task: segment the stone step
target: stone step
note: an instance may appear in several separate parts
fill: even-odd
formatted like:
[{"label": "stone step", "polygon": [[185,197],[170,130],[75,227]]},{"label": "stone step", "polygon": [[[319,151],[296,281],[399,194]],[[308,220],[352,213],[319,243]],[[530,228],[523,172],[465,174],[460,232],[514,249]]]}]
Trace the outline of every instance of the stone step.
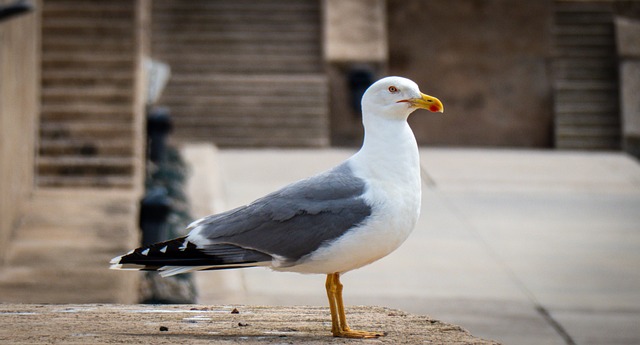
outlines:
[{"label": "stone step", "polygon": [[95,12],[100,13],[113,11],[119,13],[119,14],[130,13],[133,5],[130,0],[113,0],[109,1],[92,3],[92,2],[73,0],[57,0],[53,1],[47,1],[43,2],[43,9],[48,13],[62,12],[67,13],[70,11],[74,13]]},{"label": "stone step", "polygon": [[[92,96],[88,95],[81,97],[77,97],[71,94],[54,94],[48,97],[42,97],[42,112],[46,113],[49,106],[54,106],[54,109],[62,109],[66,107],[77,109],[87,108],[86,109],[104,106],[106,111],[116,109],[120,109],[119,106],[130,104],[131,108],[127,113],[132,117],[133,107],[130,102],[131,102],[132,95],[111,95],[105,94]],[[85,114],[89,117],[93,114]],[[105,112],[99,111],[100,115]]]},{"label": "stone step", "polygon": [[589,138],[592,137],[619,137],[620,135],[619,130],[620,132],[619,124],[614,124],[612,125],[608,124],[600,126],[592,126],[585,124],[577,124],[579,125],[568,127],[560,126],[556,129],[556,133],[560,136],[585,137]]},{"label": "stone step", "polygon": [[272,87],[275,85],[291,85],[292,83],[306,85],[317,85],[322,86],[327,82],[328,78],[323,74],[285,74],[281,75],[265,74],[249,74],[245,75],[233,74],[209,73],[202,75],[180,75],[172,76],[172,80],[180,81],[199,82],[197,81],[205,82],[209,81],[213,84],[220,83],[224,83],[224,85],[239,86],[253,85],[258,86],[267,86]]},{"label": "stone step", "polygon": [[562,150],[619,150],[621,146],[620,138],[619,136],[599,137],[587,137],[561,136],[556,136],[556,140],[555,147]]},{"label": "stone step", "polygon": [[131,157],[95,157],[77,156],[40,156],[38,159],[38,170],[39,176],[43,176],[52,175],[56,176],[77,177],[85,176],[89,179],[94,178],[98,180],[102,177],[112,176],[131,177],[135,163]]},{"label": "stone step", "polygon": [[611,59],[591,58],[564,58],[560,59],[554,59],[551,64],[551,66],[554,70],[571,69],[602,70],[600,69],[617,71],[617,61],[612,61]]},{"label": "stone step", "polygon": [[558,58],[607,58],[613,56],[615,53],[615,45],[609,46],[576,46],[569,49],[564,49],[556,47],[553,52],[553,55]]},{"label": "stone step", "polygon": [[559,13],[569,13],[569,14],[577,12],[578,13],[600,13],[606,11],[611,11],[613,4],[609,1],[606,0],[602,1],[578,1],[556,0],[553,4],[555,11]]},{"label": "stone step", "polygon": [[260,61],[253,61],[255,62],[238,64],[237,63],[221,64],[195,65],[172,65],[172,73],[179,74],[203,74],[212,72],[246,74],[272,74],[276,75],[280,74],[313,73],[320,73],[323,67],[313,63],[300,64],[296,63],[292,64],[287,64],[279,61],[275,61],[267,63],[260,63]]},{"label": "stone step", "polygon": [[[246,51],[241,54],[237,51],[232,51],[220,50],[217,52],[211,52],[203,53],[199,52],[190,54],[189,61],[189,65],[204,65],[212,67],[229,65],[230,64],[248,64],[253,63],[276,64],[320,64],[321,58],[313,53],[303,51],[293,54],[288,52],[262,53]],[[166,61],[172,65],[175,65],[184,62],[184,56],[178,51],[163,54],[163,61]]]},{"label": "stone step", "polygon": [[617,104],[618,102],[618,98],[616,94],[611,92],[611,90],[595,90],[591,91],[587,90],[560,90],[562,91],[557,91],[555,95],[554,94],[556,104],[572,104],[584,102],[604,103]]},{"label": "stone step", "polygon": [[[288,32],[284,31],[264,32],[245,31],[243,32],[214,32],[200,35],[188,32],[182,32],[172,33],[156,38],[156,40],[168,41],[175,43],[171,46],[179,51],[184,51],[183,48],[190,47],[194,45],[206,45],[209,47],[217,47],[222,48],[247,45],[252,46],[267,46],[272,44],[303,44],[310,41],[320,41],[319,32]],[[174,51],[168,51],[162,53],[169,53]],[[198,53],[195,51],[189,53]]]},{"label": "stone step", "polygon": [[191,116],[180,119],[180,126],[177,128],[184,128],[204,126],[210,126],[214,127],[218,130],[228,127],[235,128],[242,127],[248,130],[252,128],[276,128],[281,126],[285,126],[292,130],[296,128],[322,128],[328,125],[327,120],[311,114],[300,115],[298,114],[284,114],[280,116],[265,116],[265,114],[257,113],[241,116],[237,114],[226,114],[217,112],[212,116]]},{"label": "stone step", "polygon": [[554,105],[554,110],[558,115],[569,114],[595,114],[610,115],[602,117],[611,117],[615,118],[618,112],[619,107],[617,102],[608,103],[598,102],[590,102],[587,100],[580,102],[568,102],[558,103]]},{"label": "stone step", "polygon": [[[123,65],[132,65],[134,62],[133,56],[127,52],[112,51],[108,55],[101,52],[86,51],[82,52],[59,50],[61,51],[49,52],[43,55],[42,60],[43,64],[61,64],[65,63],[76,64],[93,64],[96,66],[100,66],[104,64],[110,65],[114,64]],[[95,75],[100,75],[101,71],[94,71]]]},{"label": "stone step", "polygon": [[69,102],[46,102],[40,115],[41,121],[49,122],[60,121],[58,122],[81,121],[94,122],[99,121],[119,122],[123,123],[132,121],[132,108],[112,103],[102,104],[84,101],[80,102],[73,100]]},{"label": "stone step", "polygon": [[259,33],[262,35],[271,35],[289,32],[293,31],[304,35],[313,34],[318,34],[320,30],[319,26],[311,26],[306,22],[309,20],[317,19],[317,13],[310,13],[308,17],[297,16],[288,18],[290,20],[275,20],[271,19],[254,21],[250,20],[240,20],[235,15],[232,21],[228,16],[215,16],[187,18],[183,21],[179,21],[175,14],[170,17],[157,16],[152,24],[154,30],[161,31],[165,31],[168,36],[180,35],[190,32],[200,32],[205,31],[204,37],[208,37],[230,32]]},{"label": "stone step", "polygon": [[171,78],[171,82],[180,85],[199,87],[206,87],[213,92],[219,93],[224,92],[232,94],[243,93],[250,93],[254,94],[259,93],[295,93],[320,92],[327,93],[326,86],[327,78],[320,74],[311,74],[305,75],[301,74],[281,75],[245,75],[223,74],[210,73],[205,75],[182,74]]},{"label": "stone step", "polygon": [[551,30],[553,35],[562,37],[565,36],[578,36],[582,37],[597,36],[597,37],[614,35],[614,28],[608,23],[595,24],[593,23],[589,23],[586,25],[570,25],[554,26]]},{"label": "stone step", "polygon": [[114,96],[121,97],[131,97],[129,90],[120,87],[111,83],[103,83],[103,84],[92,87],[72,86],[74,87],[48,87],[43,89],[42,92],[43,97],[49,98],[64,97],[72,97],[79,98],[95,96],[98,97],[110,97]]},{"label": "stone step", "polygon": [[612,112],[611,116],[603,116],[599,114],[578,113],[576,114],[563,114],[555,117],[555,121],[556,125],[563,128],[580,127],[599,127],[612,128],[614,127],[619,129],[620,125],[620,121],[616,114]]},{"label": "stone step", "polygon": [[113,37],[109,36],[105,36],[98,40],[92,37],[80,36],[74,36],[52,37],[47,36],[45,41],[44,39],[42,43],[42,48],[43,52],[70,51],[78,51],[83,52],[88,51],[95,52],[130,51],[135,48],[132,40],[123,40],[117,36]]},{"label": "stone step", "polygon": [[224,42],[217,44],[214,42],[207,41],[200,43],[197,38],[190,38],[183,42],[179,42],[164,40],[154,41],[153,45],[154,53],[156,52],[170,56],[171,51],[176,49],[181,50],[190,50],[191,45],[198,44],[200,45],[196,51],[200,54],[205,55],[221,53],[230,54],[245,54],[254,55],[261,54],[284,55],[306,55],[321,54],[322,49],[316,42],[300,41],[293,44],[291,42],[270,40],[269,44],[260,44],[253,42]]},{"label": "stone step", "polygon": [[80,60],[68,60],[64,59],[48,60],[43,60],[42,65],[43,71],[53,70],[57,70],[61,72],[70,72],[81,70],[98,70],[104,74],[108,74],[120,71],[134,71],[134,62],[123,59],[105,58],[100,61]]},{"label": "stone step", "polygon": [[598,24],[607,24],[611,23],[612,19],[611,7],[605,6],[598,10],[576,10],[556,11],[556,15],[554,19],[554,24],[559,26],[564,25],[568,25],[585,24],[589,25]]},{"label": "stone step", "polygon": [[133,144],[132,137],[133,129],[131,123],[90,123],[77,121],[79,122],[43,122],[40,126],[40,136],[44,139],[61,139],[65,138],[82,139],[93,139],[129,140],[131,145]]},{"label": "stone step", "polygon": [[130,81],[134,81],[134,76],[127,70],[120,70],[111,72],[107,74],[103,73],[99,73],[93,70],[80,69],[64,70],[53,69],[42,71],[41,75],[44,80],[59,80],[63,81],[70,80],[101,80],[107,82],[113,81],[117,82],[121,82],[125,80]]},{"label": "stone step", "polygon": [[75,27],[60,27],[44,28],[48,36],[58,39],[62,39],[67,36],[96,37],[114,35],[116,36],[121,35],[123,36],[132,35],[133,26],[119,25],[109,26],[105,25],[105,26]]},{"label": "stone step", "polygon": [[107,139],[97,140],[94,137],[89,140],[85,140],[73,138],[55,139],[45,139],[40,140],[39,153],[45,156],[66,156],[70,155],[91,156],[115,156],[124,157],[133,155],[134,151],[131,143],[120,141],[122,140],[111,140]]},{"label": "stone step", "polygon": [[220,147],[325,147],[329,145],[328,134],[319,130],[313,131],[303,130],[297,130],[293,131],[284,129],[280,129],[273,131],[268,131],[258,129],[250,131],[239,129],[219,131],[201,127],[195,128],[176,128],[175,132],[175,136],[178,141],[198,142],[199,141],[213,142]]},{"label": "stone step", "polygon": [[110,87],[116,89],[131,89],[135,82],[132,77],[126,77],[122,78],[116,75],[114,76],[88,76],[81,77],[73,74],[65,75],[61,74],[57,76],[45,76],[41,77],[43,89],[78,88],[96,89],[97,88]]},{"label": "stone step", "polygon": [[[315,1],[309,2],[300,6],[291,5],[283,3],[278,4],[276,1],[266,1],[262,0],[261,2],[252,2],[252,4],[233,7],[222,8],[222,7],[215,8],[208,6],[192,6],[187,3],[185,7],[175,3],[165,7],[162,3],[154,2],[153,7],[154,18],[159,22],[168,22],[177,20],[184,21],[188,19],[197,22],[216,22],[223,23],[227,22],[232,23],[245,22],[249,23],[262,22],[274,23],[291,22],[298,22],[310,18],[316,17],[320,15],[320,10]],[[204,3],[207,5],[216,5],[214,4]]]},{"label": "stone step", "polygon": [[[290,95],[268,95],[262,94],[258,96],[247,94],[226,94],[221,95],[217,94],[205,94],[190,95],[188,99],[184,96],[194,89],[185,88],[179,91],[176,89],[165,95],[162,98],[168,105],[189,103],[190,104],[210,104],[211,106],[222,105],[226,106],[235,104],[239,109],[245,105],[254,106],[276,106],[285,107],[289,105],[294,106],[299,102],[304,104],[304,106],[323,106],[326,101],[325,97],[313,97],[314,95],[309,93],[307,97],[294,94]],[[206,88],[200,88],[196,90],[201,90],[207,93]]]},{"label": "stone step", "polygon": [[73,156],[57,156],[55,157],[40,157],[39,161],[41,168],[48,167],[59,167],[63,166],[84,167],[100,167],[102,166],[112,168],[115,170],[125,170],[130,168],[133,164],[133,159],[129,157],[95,157]]},{"label": "stone step", "polygon": [[[229,55],[234,54],[242,56],[245,55],[254,56],[263,54],[269,56],[282,56],[291,60],[290,56],[299,56],[303,57],[316,56],[316,59],[320,59],[322,51],[318,44],[307,42],[300,42],[293,44],[289,42],[273,42],[267,45],[259,44],[233,44],[217,45],[209,43],[205,43],[198,50],[198,54],[205,56],[214,56],[217,54]],[[179,44],[173,45],[164,41],[153,45],[155,50],[167,52],[162,54],[167,56],[162,59],[175,65],[184,63],[184,59],[180,59],[176,53],[171,53],[170,50],[180,46]],[[215,63],[215,60],[209,59],[207,63],[211,64]],[[184,50],[189,50],[189,47],[185,47]]]},{"label": "stone step", "polygon": [[608,49],[615,49],[615,42],[611,40],[613,34],[587,35],[583,34],[585,33],[578,33],[569,35],[563,34],[556,34],[554,40],[554,44],[556,47],[556,49],[568,48],[572,48],[577,46],[582,47],[600,47]]},{"label": "stone step", "polygon": [[266,107],[263,105],[244,105],[240,108],[236,105],[232,103],[224,105],[216,105],[213,107],[207,104],[201,104],[197,105],[183,103],[171,105],[171,112],[174,117],[180,118],[179,122],[210,121],[208,122],[225,121],[227,120],[232,122],[234,118],[241,120],[244,117],[272,117],[275,119],[293,117],[304,118],[310,121],[326,121],[326,114],[327,110],[323,107],[299,105],[292,107],[287,104],[280,106],[273,105]]},{"label": "stone step", "polygon": [[77,15],[63,17],[59,16],[44,16],[41,24],[43,30],[47,31],[47,34],[50,34],[49,30],[64,29],[82,30],[87,29],[93,29],[108,30],[112,29],[122,31],[129,30],[134,26],[130,18],[117,16],[111,17],[108,21],[100,20],[96,20],[92,17],[101,17],[97,12],[95,16],[91,16],[85,14],[81,16]]},{"label": "stone step", "polygon": [[199,71],[219,71],[223,73],[227,73],[234,71],[248,72],[253,71],[258,72],[262,71],[277,70],[300,73],[320,72],[321,64],[321,60],[319,56],[310,54],[304,55],[254,54],[212,54],[204,55],[194,54],[189,57],[189,64],[180,64],[183,61],[177,53],[173,54],[165,54],[163,60],[172,65],[172,71],[188,74],[189,72],[196,73]]},{"label": "stone step", "polygon": [[303,10],[317,11],[318,8],[315,0],[310,1],[292,0],[269,1],[235,0],[220,0],[216,1],[204,0],[193,0],[191,1],[157,1],[153,4],[155,9],[161,9],[167,11],[179,11],[177,10],[202,12],[207,11],[236,11],[241,13],[245,13],[255,11],[261,13],[265,11],[278,11],[283,12],[294,11],[297,13]]},{"label": "stone step", "polygon": [[615,94],[618,86],[616,81],[605,81],[595,80],[597,81],[589,80],[582,81],[562,80],[557,80],[554,84],[554,89],[561,91],[610,91]]},{"label": "stone step", "polygon": [[37,183],[39,187],[67,187],[90,188],[118,188],[125,189],[134,187],[135,184],[131,175],[130,174],[116,175],[94,174],[89,176],[85,175],[80,176],[76,175],[67,176],[61,175],[57,173],[49,174],[42,172],[38,174]]},{"label": "stone step", "polygon": [[556,78],[569,81],[590,81],[588,80],[597,81],[609,81],[616,78],[617,74],[617,70],[612,68],[597,69],[579,68],[569,68],[558,71]]},{"label": "stone step", "polygon": [[82,87],[48,88],[42,90],[43,112],[46,112],[46,107],[52,104],[58,105],[68,103],[91,105],[104,103],[111,104],[131,104],[133,97],[130,89],[110,87],[108,86],[102,87],[80,88]]}]

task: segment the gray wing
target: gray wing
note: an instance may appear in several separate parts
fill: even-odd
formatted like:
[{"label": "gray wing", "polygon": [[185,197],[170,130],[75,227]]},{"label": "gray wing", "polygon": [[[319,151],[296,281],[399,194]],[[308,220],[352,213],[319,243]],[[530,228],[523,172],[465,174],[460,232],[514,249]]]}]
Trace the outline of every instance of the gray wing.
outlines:
[{"label": "gray wing", "polygon": [[365,181],[353,175],[347,162],[322,174],[294,183],[249,204],[221,214],[210,216],[197,223],[198,234],[207,239],[204,250],[215,248],[217,244],[231,244],[272,255],[283,257],[292,264],[308,254],[338,238],[363,221],[371,214],[371,208],[362,198],[365,188]]}]

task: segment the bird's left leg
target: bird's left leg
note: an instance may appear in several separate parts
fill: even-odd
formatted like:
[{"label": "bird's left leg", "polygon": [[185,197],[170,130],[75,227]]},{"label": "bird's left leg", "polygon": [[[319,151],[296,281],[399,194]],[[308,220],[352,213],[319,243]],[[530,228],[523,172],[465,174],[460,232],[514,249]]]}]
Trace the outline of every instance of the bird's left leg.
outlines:
[{"label": "bird's left leg", "polygon": [[331,314],[332,324],[332,332],[334,336],[340,333],[341,326],[340,325],[340,319],[338,315],[338,310],[335,296],[336,292],[336,288],[334,283],[335,275],[333,274],[328,274],[326,281],[326,288],[329,304]]},{"label": "bird's left leg", "polygon": [[358,338],[376,338],[384,335],[384,332],[374,332],[354,330],[350,329],[347,323],[342,295],[343,287],[339,279],[339,273],[334,273],[327,276],[327,293],[329,298],[329,302],[332,315],[332,332],[335,337]]}]

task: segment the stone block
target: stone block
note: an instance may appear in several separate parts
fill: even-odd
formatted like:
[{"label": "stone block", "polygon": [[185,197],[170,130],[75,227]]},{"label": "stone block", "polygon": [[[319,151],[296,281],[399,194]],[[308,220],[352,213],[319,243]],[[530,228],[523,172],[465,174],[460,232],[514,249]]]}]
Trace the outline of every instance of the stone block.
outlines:
[{"label": "stone block", "polygon": [[387,61],[388,54],[385,1],[381,0],[326,0],[324,4],[325,10],[324,35],[325,59],[330,62],[372,62]]},{"label": "stone block", "polygon": [[616,37],[618,53],[622,58],[640,58],[640,21],[628,18],[618,17],[615,20]]}]

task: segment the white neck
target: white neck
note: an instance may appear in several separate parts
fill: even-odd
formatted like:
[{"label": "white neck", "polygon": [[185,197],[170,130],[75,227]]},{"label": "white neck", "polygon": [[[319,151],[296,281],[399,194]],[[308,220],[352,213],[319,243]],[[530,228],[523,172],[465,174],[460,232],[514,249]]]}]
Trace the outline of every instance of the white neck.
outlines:
[{"label": "white neck", "polygon": [[362,148],[352,159],[370,177],[374,178],[384,176],[409,182],[414,183],[416,178],[420,181],[419,154],[417,144],[413,133],[405,119],[389,119],[378,116],[366,116],[363,121],[365,129],[365,136]]}]

